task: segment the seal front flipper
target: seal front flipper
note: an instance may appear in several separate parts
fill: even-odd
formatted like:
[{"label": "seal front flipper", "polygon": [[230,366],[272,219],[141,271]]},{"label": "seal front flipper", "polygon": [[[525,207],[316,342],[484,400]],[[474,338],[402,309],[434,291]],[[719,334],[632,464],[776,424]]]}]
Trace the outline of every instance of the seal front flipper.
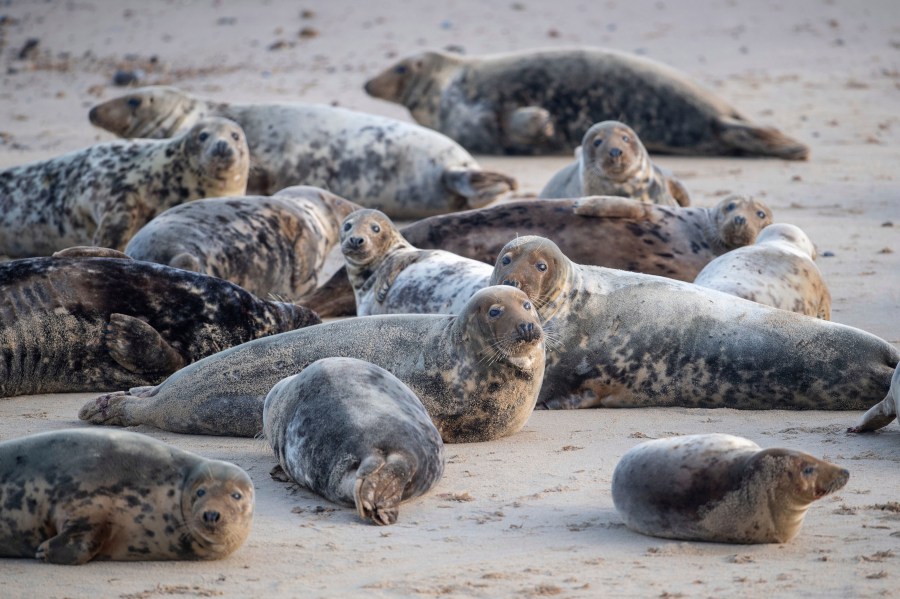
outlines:
[{"label": "seal front flipper", "polygon": [[739,155],[762,156],[770,156],[792,160],[807,160],[809,153],[809,147],[785,135],[773,127],[761,127],[736,118],[721,116],[715,122],[719,139],[727,148]]},{"label": "seal front flipper", "polygon": [[206,272],[202,268],[200,261],[196,256],[187,252],[181,252],[173,257],[169,262],[169,266],[175,268],[193,272],[202,273]]},{"label": "seal front flipper", "polygon": [[280,464],[278,464],[271,469],[269,473],[272,479],[279,482],[290,483],[294,482],[288,474]]},{"label": "seal front flipper", "polygon": [[188,362],[181,353],[164,340],[157,330],[147,323],[137,318],[117,313],[112,313],[104,333],[107,347],[111,357],[120,365],[131,372],[168,375],[185,366]]},{"label": "seal front flipper", "polygon": [[137,199],[130,195],[103,214],[98,223],[92,241],[94,246],[124,250],[127,243],[140,227],[135,216]]},{"label": "seal front flipper", "polygon": [[610,218],[621,218],[637,220],[650,220],[652,213],[652,204],[633,199],[616,196],[589,196],[577,200],[572,209],[573,213],[580,216]]},{"label": "seal front flipper", "polygon": [[453,209],[468,209],[481,207],[493,201],[498,195],[517,189],[516,180],[503,174],[471,168],[454,167],[444,170],[442,177],[442,182],[447,189],[459,197]]},{"label": "seal front flipper", "polygon": [[503,129],[506,135],[506,144],[514,146],[523,146],[527,147],[544,145],[551,141],[555,132],[554,124],[549,111],[541,107],[535,106],[528,106],[506,112],[503,116]]},{"label": "seal front flipper", "polygon": [[131,260],[131,257],[120,251],[105,247],[85,246],[74,246],[53,253],[51,257],[56,258],[107,258],[126,259]]},{"label": "seal front flipper", "polygon": [[378,525],[389,525],[396,522],[404,490],[411,481],[414,474],[414,468],[404,454],[392,453],[386,459],[378,454],[368,456],[357,470],[357,477],[354,488],[354,501],[359,515],[362,519],[369,520]]},{"label": "seal front flipper", "polygon": [[35,556],[37,560],[55,564],[70,565],[80,565],[86,563],[95,557],[102,547],[107,531],[106,527],[89,522],[86,516],[80,518],[67,520],[59,533],[43,542],[38,546]]},{"label": "seal front flipper", "polygon": [[671,177],[666,177],[666,183],[669,193],[681,207],[686,207],[690,206],[690,198],[686,189],[680,181]]}]

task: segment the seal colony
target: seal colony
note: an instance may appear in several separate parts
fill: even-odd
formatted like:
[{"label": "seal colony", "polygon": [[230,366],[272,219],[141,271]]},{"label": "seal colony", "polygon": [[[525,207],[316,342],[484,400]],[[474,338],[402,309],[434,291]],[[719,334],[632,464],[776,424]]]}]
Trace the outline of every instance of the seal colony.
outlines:
[{"label": "seal colony", "polygon": [[686,75],[666,65],[636,55],[600,48],[534,50],[473,58],[428,50],[401,60],[364,84],[368,95],[406,106],[416,122],[444,133],[472,152],[492,154],[565,154],[578,145],[591,124],[613,118],[631,125],[649,151],[677,154],[751,156],[770,156],[794,160],[807,159],[809,148],[773,128],[755,125],[718,97],[689,80]]},{"label": "seal colony", "polygon": [[220,118],[204,118],[197,121],[188,131],[170,140],[122,140],[98,144],[54,158],[0,171],[0,253],[13,258],[43,256],[72,246],[93,245],[122,250],[133,235],[154,216],[177,204],[207,197],[244,195],[246,188],[249,164],[248,148],[241,128],[233,122]]},{"label": "seal colony", "polygon": [[786,543],[799,533],[805,515],[812,502],[843,488],[849,477],[849,471],[804,453],[785,449],[763,449],[749,440],[725,434],[676,436],[641,443],[624,454],[614,470],[612,481],[612,494],[615,507],[629,528],[646,535],[683,540],[728,543]]},{"label": "seal colony", "polygon": [[254,488],[249,476],[241,468],[226,462],[207,459],[144,435],[125,431],[71,429],[36,434],[0,443],[0,496],[3,500],[3,516],[0,520],[0,557],[31,557],[54,564],[78,565],[93,560],[207,560],[224,558],[242,545],[251,531],[254,503]]},{"label": "seal colony", "polygon": [[89,114],[92,124],[124,137],[169,137],[203,117],[211,115],[233,119],[245,129],[251,154],[249,193],[269,195],[283,188],[299,184],[318,186],[370,208],[379,209],[394,218],[417,218],[486,205],[501,195],[516,188],[515,180],[499,173],[482,170],[468,152],[447,137],[425,128],[384,117],[327,106],[307,104],[233,104],[208,101],[171,87],[145,87],[93,107]]},{"label": "seal colony", "polygon": [[264,434],[271,445],[282,469],[291,479],[334,502],[355,507],[360,517],[375,524],[388,525],[396,522],[401,501],[425,494],[440,480],[444,466],[443,442],[422,403],[410,389],[386,370],[372,364],[355,359],[335,357],[314,362],[297,375],[289,377],[276,384],[266,397],[263,412]]}]

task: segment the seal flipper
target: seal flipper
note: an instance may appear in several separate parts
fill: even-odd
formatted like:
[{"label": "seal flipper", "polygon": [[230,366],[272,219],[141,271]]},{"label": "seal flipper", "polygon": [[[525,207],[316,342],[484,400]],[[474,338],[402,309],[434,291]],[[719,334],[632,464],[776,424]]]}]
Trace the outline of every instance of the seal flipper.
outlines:
[{"label": "seal flipper", "polygon": [[670,194],[681,207],[686,207],[690,206],[690,198],[686,189],[680,181],[671,177],[667,177],[666,180],[667,187]]},{"label": "seal flipper", "polygon": [[392,452],[386,459],[379,454],[368,456],[357,470],[357,477],[354,488],[354,501],[360,517],[379,525],[389,525],[396,522],[404,490],[409,484],[414,474],[414,468],[406,455]]},{"label": "seal flipper", "polygon": [[758,126],[737,118],[722,116],[715,121],[720,141],[728,148],[740,155],[763,156],[770,156],[792,160],[807,160],[809,153],[809,147],[785,135],[773,127],[766,127]]},{"label": "seal flipper", "polygon": [[503,118],[503,126],[506,136],[506,140],[509,145],[530,147],[544,145],[550,142],[555,132],[555,128],[550,112],[539,106],[529,106],[520,108],[504,113]]},{"label": "seal flipper", "polygon": [[188,271],[200,273],[204,273],[199,260],[196,256],[187,252],[181,252],[173,257],[169,262],[169,266],[175,268]]},{"label": "seal flipper", "polygon": [[92,241],[92,245],[120,250],[124,250],[127,243],[134,235],[139,227],[134,215],[135,196],[129,195],[105,212],[98,223]]},{"label": "seal flipper", "polygon": [[62,530],[56,535],[46,540],[39,545],[35,555],[36,559],[44,562],[65,565],[78,565],[86,563],[95,557],[102,547],[104,538],[107,534],[106,527],[90,522],[86,517],[67,520]]},{"label": "seal flipper", "polygon": [[269,474],[272,479],[279,482],[290,483],[294,482],[280,464],[276,464],[270,471]]},{"label": "seal flipper", "polygon": [[503,174],[473,168],[453,167],[445,170],[442,176],[442,181],[445,187],[460,198],[451,208],[458,209],[465,209],[482,207],[494,200],[498,195],[517,189],[516,180]]},{"label": "seal flipper", "polygon": [[52,253],[52,258],[112,258],[133,260],[130,256],[120,251],[111,248],[90,246],[75,246]]},{"label": "seal flipper", "polygon": [[117,426],[130,426],[142,424],[132,419],[128,412],[128,406],[130,400],[148,398],[156,387],[139,387],[127,392],[121,391],[101,395],[87,402],[80,410],[78,416],[80,420],[88,421],[93,424]]},{"label": "seal flipper", "polygon": [[113,312],[104,332],[107,347],[111,357],[124,368],[134,373],[163,374],[170,374],[185,366],[188,362],[181,353],[164,340],[157,330],[147,323],[137,318]]},{"label": "seal flipper", "polygon": [[589,196],[577,200],[573,206],[573,213],[580,216],[610,218],[623,218],[637,220],[649,220],[652,214],[652,204],[633,199],[616,196]]}]

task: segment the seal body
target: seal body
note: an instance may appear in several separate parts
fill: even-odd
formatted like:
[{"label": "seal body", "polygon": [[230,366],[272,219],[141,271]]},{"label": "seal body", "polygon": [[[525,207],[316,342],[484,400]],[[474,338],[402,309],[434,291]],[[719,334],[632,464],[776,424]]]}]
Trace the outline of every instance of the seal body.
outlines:
[{"label": "seal body", "polygon": [[388,118],[327,106],[304,104],[229,104],[206,101],[170,87],[147,87],[94,107],[89,114],[93,124],[125,137],[167,137],[205,115],[223,116],[240,123],[246,132],[252,158],[249,192],[268,195],[288,186],[300,184],[318,186],[370,208],[379,209],[395,218],[417,218],[485,205],[516,186],[514,180],[501,174],[481,170],[472,156],[452,140],[425,128]]},{"label": "seal body", "polygon": [[443,250],[421,250],[409,244],[386,215],[376,210],[362,210],[348,216],[343,223],[341,233],[341,248],[356,301],[356,313],[361,316],[378,314],[425,313],[459,313],[476,291],[486,286],[493,269],[482,262],[464,258]]},{"label": "seal body", "polygon": [[402,381],[419,397],[445,442],[466,442],[492,440],[519,431],[533,410],[544,372],[544,344],[539,319],[526,294],[506,287],[490,287],[477,292],[459,315],[386,315],[336,321],[251,342],[221,352],[182,369],[157,386],[100,396],[84,405],[78,416],[93,423],[129,426],[141,423],[176,432],[254,437],[262,428],[263,399],[277,382],[322,358],[341,356],[365,360],[385,369]]},{"label": "seal body", "polygon": [[586,133],[576,154],[576,161],[556,174],[541,192],[540,198],[578,198],[586,196],[621,196],[656,204],[676,206],[687,206],[690,202],[689,195],[680,182],[672,176],[665,175],[661,169],[653,163],[636,133],[628,126],[617,121],[605,121],[594,125]]},{"label": "seal body", "polygon": [[230,281],[261,297],[271,295],[295,299],[314,289],[328,254],[338,241],[340,224],[345,217],[359,206],[321,189],[299,186],[285,189],[270,197],[212,198],[197,201],[171,208],[145,225],[125,247],[125,253],[133,258],[207,274]]},{"label": "seal body", "polygon": [[171,140],[124,140],[99,144],[54,158],[0,171],[0,253],[12,257],[48,256],[54,252],[72,246],[93,245],[122,250],[130,238],[154,216],[177,204],[206,197],[244,195],[246,188],[249,164],[248,148],[242,130],[233,122],[219,118],[201,119],[186,132]]},{"label": "seal body", "polygon": [[38,434],[0,442],[0,499],[3,503],[3,516],[0,520],[0,557],[33,557],[49,563],[75,565],[94,560],[203,560],[223,558],[239,548],[251,531],[255,491],[249,476],[241,468],[227,462],[209,460],[141,434],[122,431],[71,429]]},{"label": "seal body", "polygon": [[763,449],[749,440],[725,434],[706,434],[665,438],[642,443],[625,453],[615,468],[612,481],[612,493],[615,507],[629,528],[646,535],[683,540],[734,543],[782,543],[790,541],[798,534],[806,513],[812,502],[843,487],[849,478],[849,471],[804,453],[785,449]]},{"label": "seal body", "polygon": [[281,466],[291,479],[334,502],[355,507],[361,518],[383,526],[396,522],[400,501],[423,495],[440,480],[444,466],[443,442],[422,403],[408,387],[386,370],[362,360],[334,357],[314,362],[297,375],[286,378],[275,385],[265,398],[263,417],[264,432]]},{"label": "seal body", "polygon": [[888,425],[897,417],[900,406],[900,364],[898,364],[893,376],[890,388],[885,398],[866,412],[856,426],[850,428],[848,432],[868,432],[876,430]]},{"label": "seal body", "polygon": [[819,270],[815,263],[816,249],[805,233],[798,227],[788,224],[775,224],[767,227],[760,233],[754,244],[730,251],[712,261],[700,272],[694,282],[698,285],[778,308],[828,320],[831,312],[831,296]]},{"label": "seal body", "polygon": [[789,159],[806,159],[809,148],[772,128],[755,125],[718,97],[689,80],[684,74],[661,63],[630,54],[599,48],[545,49],[482,57],[466,57],[436,52],[424,52],[405,58],[368,81],[364,87],[370,95],[406,106],[416,121],[446,134],[474,153],[565,154],[580,143],[591,124],[613,118],[631,125],[651,152],[709,155],[771,156]]},{"label": "seal body", "polygon": [[894,365],[900,360],[900,353],[888,342],[858,329],[785,311],[691,284],[653,276],[573,263],[548,239],[532,236],[515,239],[501,251],[490,282],[514,285],[527,293],[538,307],[545,326],[556,338],[548,353],[546,372],[539,401],[547,407],[631,407],[654,406],[725,407],[748,409],[866,409],[881,399],[888,390]]},{"label": "seal body", "polygon": [[[131,259],[60,257],[21,259],[0,264],[0,397],[44,393],[87,391],[157,383],[184,365],[231,346],[260,337],[320,322],[315,313],[294,304],[261,300],[235,285],[215,278]],[[87,248],[88,256],[99,250]]]}]

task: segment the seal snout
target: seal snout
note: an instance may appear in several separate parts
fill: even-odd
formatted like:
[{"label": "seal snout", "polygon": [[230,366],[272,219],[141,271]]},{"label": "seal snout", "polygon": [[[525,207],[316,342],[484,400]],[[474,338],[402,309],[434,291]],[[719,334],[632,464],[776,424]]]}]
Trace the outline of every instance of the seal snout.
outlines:
[{"label": "seal snout", "polygon": [[357,236],[351,236],[346,240],[345,245],[347,249],[354,250],[358,250],[362,248],[365,244],[365,237]]},{"label": "seal snout", "polygon": [[215,144],[212,150],[212,155],[218,158],[230,158],[233,153],[231,146],[224,140],[218,140]]},{"label": "seal snout", "polygon": [[533,322],[523,322],[518,325],[517,329],[519,334],[519,338],[521,341],[530,342],[541,339],[541,329],[535,327]]},{"label": "seal snout", "polygon": [[614,147],[609,151],[609,155],[614,158],[619,158],[622,154],[622,150],[616,147]]},{"label": "seal snout", "polygon": [[203,521],[208,524],[214,524],[219,522],[221,515],[218,511],[208,510],[203,513],[202,516]]},{"label": "seal snout", "polygon": [[734,223],[739,225],[743,225],[746,223],[746,219],[744,216],[738,215],[734,217]]},{"label": "seal snout", "polygon": [[519,281],[511,279],[505,279],[502,281],[502,285],[509,286],[511,286],[518,289],[521,289],[521,284]]}]

